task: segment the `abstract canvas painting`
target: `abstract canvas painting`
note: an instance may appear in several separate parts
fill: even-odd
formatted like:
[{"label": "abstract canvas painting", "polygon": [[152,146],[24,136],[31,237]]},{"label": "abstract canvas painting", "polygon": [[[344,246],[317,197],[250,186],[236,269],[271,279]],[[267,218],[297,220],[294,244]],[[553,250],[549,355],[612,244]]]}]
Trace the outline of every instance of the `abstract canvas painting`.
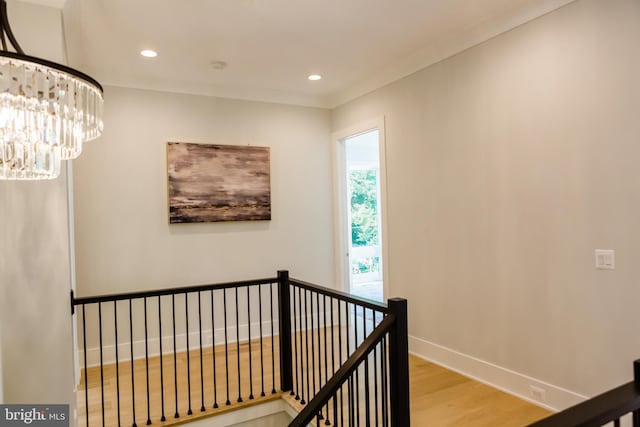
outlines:
[{"label": "abstract canvas painting", "polygon": [[168,142],[167,147],[169,213],[170,224],[185,223],[231,221],[271,220],[270,173],[270,151],[268,147],[204,144],[173,142]]}]

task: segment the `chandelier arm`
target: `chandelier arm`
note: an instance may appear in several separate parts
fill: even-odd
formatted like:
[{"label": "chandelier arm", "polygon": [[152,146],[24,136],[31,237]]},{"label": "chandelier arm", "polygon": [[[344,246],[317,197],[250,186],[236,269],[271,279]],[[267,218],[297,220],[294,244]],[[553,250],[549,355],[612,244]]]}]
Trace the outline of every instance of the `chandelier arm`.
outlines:
[{"label": "chandelier arm", "polygon": [[2,46],[2,50],[6,51],[7,49],[7,45],[4,30],[4,28],[2,24],[2,22],[0,19],[0,38]]},{"label": "chandelier arm", "polygon": [[7,50],[7,46],[6,42],[4,26],[2,19],[0,19],[0,39],[2,46],[2,50],[6,51]]},{"label": "chandelier arm", "polygon": [[12,32],[8,19],[7,11],[7,7],[6,0],[0,0],[0,18],[2,22],[3,32],[2,40],[3,42],[3,50],[6,50],[6,43],[4,39],[4,32],[17,53],[24,55],[24,51],[20,46]]}]

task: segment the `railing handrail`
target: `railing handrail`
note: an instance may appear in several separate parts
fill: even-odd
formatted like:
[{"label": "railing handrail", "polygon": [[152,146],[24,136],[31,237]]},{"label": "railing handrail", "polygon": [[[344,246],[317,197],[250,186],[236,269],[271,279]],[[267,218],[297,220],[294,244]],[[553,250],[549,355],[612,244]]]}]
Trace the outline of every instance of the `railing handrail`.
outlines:
[{"label": "railing handrail", "polygon": [[289,427],[300,427],[307,426],[347,380],[351,375],[374,349],[393,327],[397,317],[393,314],[388,314],[378,325],[373,331],[360,345],[318,393],[289,425]]},{"label": "railing handrail", "polygon": [[347,302],[368,308],[377,311],[385,313],[390,313],[387,304],[350,294],[342,291],[321,286],[297,279],[291,278],[289,280],[291,284],[299,287]]},{"label": "railing handrail", "polygon": [[[257,279],[210,284],[194,285],[150,290],[108,294],[84,297],[72,297],[72,304],[76,306],[78,305],[134,299],[189,293],[201,291],[206,291],[275,283],[279,280],[276,276],[268,278]],[[389,312],[386,304],[365,298],[352,295],[345,292],[309,283],[295,278],[290,278],[290,283],[303,288],[347,302],[385,313]]]},{"label": "railing handrail", "polygon": [[[627,383],[567,409],[530,425],[529,427],[599,427],[618,419],[626,414],[636,412],[640,409],[640,380],[635,380]],[[635,366],[640,368],[640,361],[636,361]]]},{"label": "railing handrail", "polygon": [[171,295],[175,295],[189,293],[232,288],[239,287],[254,286],[273,283],[278,283],[278,277],[268,278],[229,282],[213,284],[193,285],[178,287],[151,290],[147,291],[137,291],[125,293],[119,293],[86,297],[72,297],[72,304],[75,306],[85,304],[90,304],[104,302],[111,302],[115,301]]}]

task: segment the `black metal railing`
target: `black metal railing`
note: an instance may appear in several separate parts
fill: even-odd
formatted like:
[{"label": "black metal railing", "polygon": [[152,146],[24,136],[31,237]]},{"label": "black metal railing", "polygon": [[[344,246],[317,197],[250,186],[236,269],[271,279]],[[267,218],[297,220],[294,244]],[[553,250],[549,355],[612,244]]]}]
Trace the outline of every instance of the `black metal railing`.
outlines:
[{"label": "black metal railing", "polygon": [[72,298],[72,309],[79,312],[82,353],[80,358],[82,376],[79,391],[85,395],[79,402],[79,425],[137,425],[142,421],[149,425],[156,421],[164,421],[170,416],[176,418],[225,406],[273,394],[286,389],[281,383],[283,379],[275,368],[282,350],[277,339],[278,318],[284,315],[278,312],[287,306],[278,304],[279,278],[265,279],[81,298]]},{"label": "black metal railing", "polygon": [[[406,300],[390,300],[387,305],[290,278],[287,271],[279,271],[277,277],[263,279],[91,297],[71,298],[72,311],[79,314],[81,379],[79,387],[78,422],[83,427],[96,425],[137,426],[142,420],[148,425],[172,417],[178,419],[228,406],[279,395],[278,391],[287,392],[298,410],[327,425],[372,426],[409,426],[409,402]],[[290,426],[308,425],[297,417]]]},{"label": "black metal railing", "polygon": [[392,299],[384,316],[371,332],[364,337],[324,385],[288,427],[303,427],[315,420],[318,426],[324,418],[324,425],[345,426],[410,426],[408,368],[408,347],[406,329],[407,322],[406,299]]},{"label": "black metal railing", "polygon": [[[389,353],[387,341],[397,339],[402,321],[406,324],[406,300],[391,300],[388,305],[358,297],[331,289],[316,286],[299,280],[291,279],[289,283],[290,292],[292,343],[291,363],[286,363],[292,367],[292,385],[290,395],[301,405],[307,405],[290,426],[305,426],[314,419],[319,423],[323,420],[325,425],[392,426],[398,425],[409,426],[408,393],[408,353],[406,327],[403,340],[390,346],[395,350]],[[403,401],[390,399],[395,380],[399,382],[396,388],[398,393],[406,392],[407,398]],[[376,341],[370,339],[382,324],[390,327]],[[361,359],[354,361],[355,355],[362,355]],[[329,385],[337,383],[339,387],[334,389]]]},{"label": "black metal railing", "polygon": [[633,427],[640,427],[640,359],[634,362],[634,381],[627,383],[549,417],[530,425],[530,427],[599,427],[611,423],[616,427],[620,427],[623,419],[628,416]]}]

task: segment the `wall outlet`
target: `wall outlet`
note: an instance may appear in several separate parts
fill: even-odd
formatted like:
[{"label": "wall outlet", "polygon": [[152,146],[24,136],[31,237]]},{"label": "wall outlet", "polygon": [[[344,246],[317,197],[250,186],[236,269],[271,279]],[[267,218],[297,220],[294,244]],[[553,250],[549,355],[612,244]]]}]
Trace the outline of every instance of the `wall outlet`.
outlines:
[{"label": "wall outlet", "polygon": [[212,345],[213,343],[213,335],[211,333],[207,333],[205,337],[205,344],[208,345]]},{"label": "wall outlet", "polygon": [[595,265],[596,269],[613,270],[615,269],[615,251],[610,249],[595,249]]},{"label": "wall outlet", "polygon": [[535,400],[541,402],[545,402],[546,400],[546,390],[542,388],[532,385],[529,386],[530,396]]}]

